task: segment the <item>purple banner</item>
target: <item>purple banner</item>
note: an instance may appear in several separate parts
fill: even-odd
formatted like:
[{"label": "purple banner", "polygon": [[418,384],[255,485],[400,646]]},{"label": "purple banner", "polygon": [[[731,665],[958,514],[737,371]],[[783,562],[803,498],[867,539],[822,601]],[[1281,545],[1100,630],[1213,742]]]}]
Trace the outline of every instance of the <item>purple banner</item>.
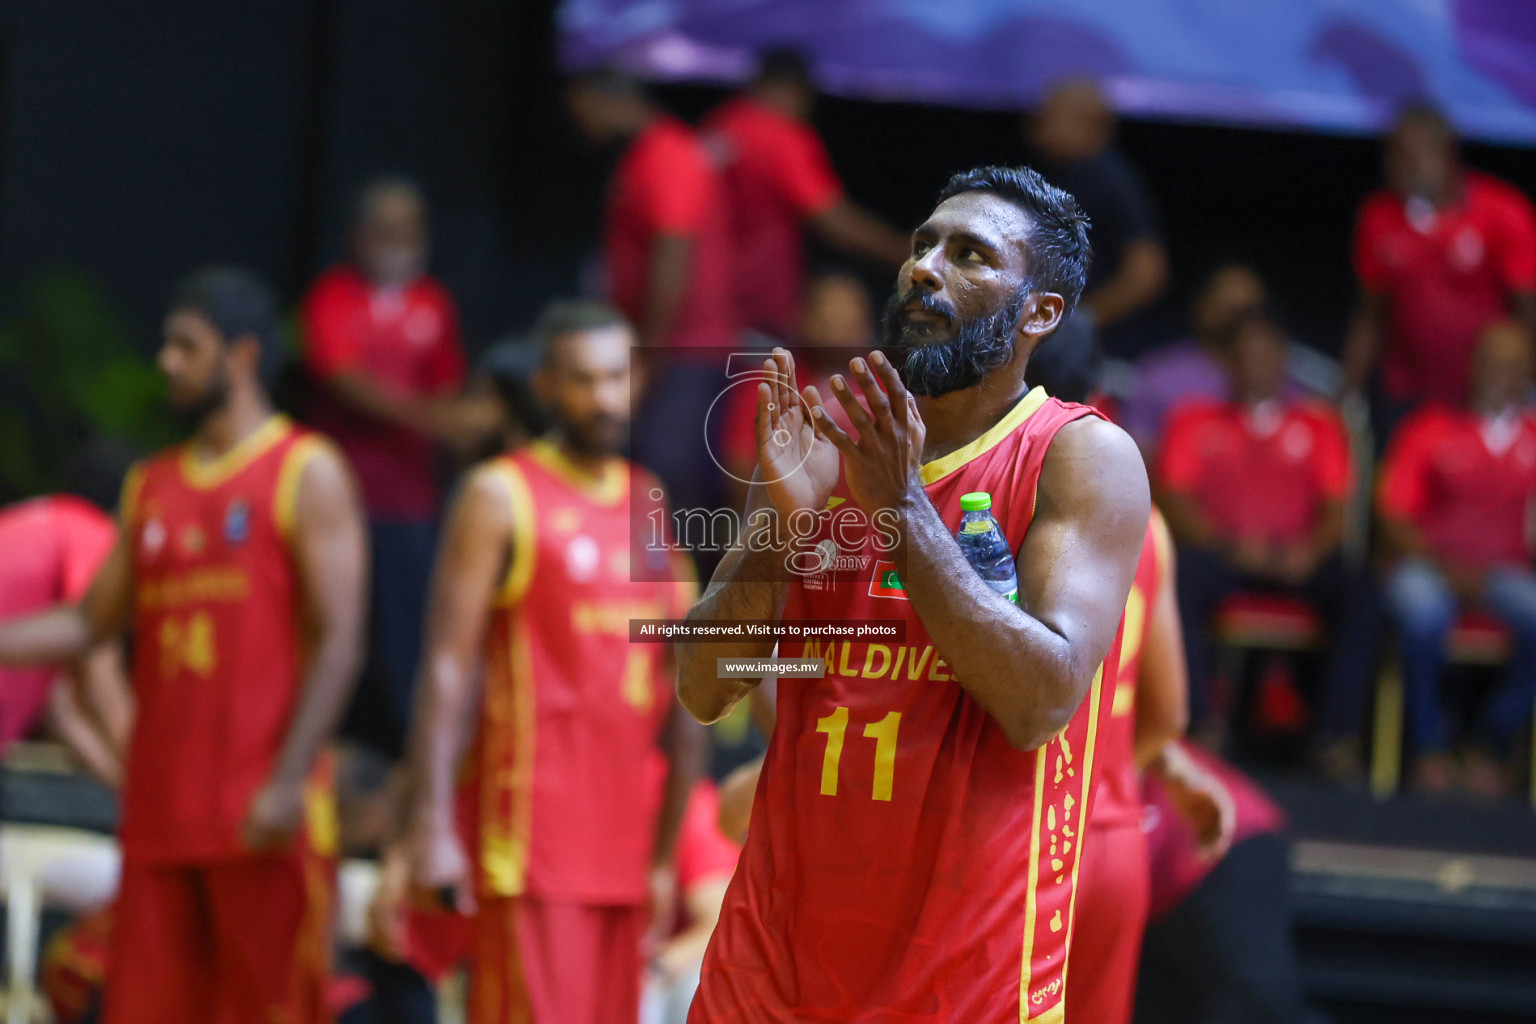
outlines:
[{"label": "purple banner", "polygon": [[938,4],[916,0],[565,0],[560,10],[561,56],[567,68],[613,60],[653,78],[735,83],[750,73],[754,53],[769,45],[792,44],[814,59],[822,87],[836,95],[996,108],[1023,108],[1064,77],[1098,78],[1124,114],[1143,117],[1357,132],[1378,130],[1404,101],[1428,98],[1446,110],[1463,134],[1489,141],[1536,145],[1536,4],[1527,0],[1290,0],[1286,3],[1234,3],[1229,0],[1077,0],[1071,4],[1033,0],[953,0]]}]

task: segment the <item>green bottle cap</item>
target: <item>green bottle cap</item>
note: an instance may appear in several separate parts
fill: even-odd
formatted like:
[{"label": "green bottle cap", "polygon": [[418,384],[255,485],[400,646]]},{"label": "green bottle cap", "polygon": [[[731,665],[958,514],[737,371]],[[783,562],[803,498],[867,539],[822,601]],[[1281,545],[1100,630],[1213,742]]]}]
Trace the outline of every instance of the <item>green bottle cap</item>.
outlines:
[{"label": "green bottle cap", "polygon": [[973,492],[962,495],[961,500],[962,511],[974,511],[989,510],[991,506],[991,495],[987,492]]}]

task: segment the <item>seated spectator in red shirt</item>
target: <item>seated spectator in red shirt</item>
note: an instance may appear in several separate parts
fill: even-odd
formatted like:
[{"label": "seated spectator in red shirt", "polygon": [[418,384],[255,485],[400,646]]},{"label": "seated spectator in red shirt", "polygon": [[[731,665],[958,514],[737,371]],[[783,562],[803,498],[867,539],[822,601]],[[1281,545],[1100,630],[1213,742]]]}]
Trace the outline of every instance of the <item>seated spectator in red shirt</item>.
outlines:
[{"label": "seated spectator in red shirt", "polygon": [[[1224,347],[1234,325],[1242,318],[1263,315],[1268,303],[1267,285],[1253,268],[1243,263],[1222,263],[1207,273],[1190,307],[1190,336],[1155,349],[1137,361],[1134,381],[1121,406],[1118,421],[1137,442],[1149,462],[1154,462],[1170,410],[1193,399],[1227,400],[1229,383],[1228,364]],[[1293,342],[1288,347],[1287,397],[1307,394],[1332,395],[1338,390],[1338,364],[1304,345]]]},{"label": "seated spectator in red shirt", "polygon": [[582,73],[567,84],[567,107],[580,132],[595,145],[623,144],[624,149],[607,187],[603,245],[608,297],[635,329],[650,373],[646,393],[632,425],[633,457],[657,473],[670,489],[674,511],[717,508],[724,496],[723,479],[710,458],[706,427],[709,408],[725,385],[722,348],[734,344],[737,324],[732,293],[735,281],[729,219],[719,173],[694,129],[654,106],[637,80],[613,68],[599,68]]},{"label": "seated spectator in red shirt", "polygon": [[762,55],[755,79],[747,89],[718,108],[702,124],[707,147],[722,170],[730,214],[735,265],[735,299],[741,324],[780,341],[792,340],[798,318],[804,274],[804,229],[845,252],[897,267],[911,250],[909,237],[848,200],[822,140],[809,123],[817,91],[806,60],[793,49],[774,49]]},{"label": "seated spectator in red shirt", "polygon": [[[15,618],[81,599],[116,541],[117,531],[112,517],[102,509],[115,503],[129,460],[111,444],[93,443],[80,454],[72,471],[76,492],[38,497],[0,508],[0,620]],[[134,697],[124,671],[121,643],[113,639],[75,665],[0,668],[0,755],[14,741],[26,739],[44,725],[62,741],[84,768],[113,789],[121,785],[123,756],[131,727]]]},{"label": "seated spectator in red shirt", "polygon": [[[1471,354],[1483,329],[1492,322],[1512,316],[1536,327],[1536,212],[1528,199],[1508,183],[1462,166],[1453,129],[1439,112],[1422,104],[1405,109],[1387,140],[1385,158],[1387,188],[1368,196],[1357,215],[1352,257],[1363,294],[1362,308],[1349,330],[1344,357],[1347,386],[1363,388],[1379,362],[1383,404],[1377,419],[1388,428],[1411,406],[1431,399],[1457,405],[1465,403]],[[1391,432],[1379,428],[1382,441]]]},{"label": "seated spectator in red shirt", "polygon": [[370,663],[353,708],[381,711],[386,719],[354,726],[388,749],[397,749],[408,714],[428,577],[435,544],[433,526],[440,500],[436,462],[439,442],[468,445],[484,427],[479,407],[455,401],[465,370],[454,303],[444,287],[426,273],[429,237],[426,202],[415,186],[401,179],[384,179],[367,186],[359,198],[352,236],[353,260],[322,273],[305,299],[302,311],[304,361],[320,388],[309,414],[312,425],[337,441],[358,476],[370,522],[373,584]]},{"label": "seated spectator in red shirt", "polygon": [[1340,774],[1352,774],[1359,762],[1359,734],[1376,641],[1376,613],[1369,581],[1346,567],[1340,552],[1345,504],[1352,483],[1348,435],[1338,415],[1327,406],[1285,397],[1286,341],[1279,327],[1266,319],[1246,319],[1238,324],[1230,338],[1231,401],[1193,403],[1172,414],[1156,470],[1160,505],[1179,544],[1178,589],[1189,666],[1192,721],[1199,725],[1210,716],[1211,617],[1222,599],[1237,591],[1278,591],[1298,595],[1319,609],[1330,634],[1325,653],[1316,739],[1319,759]]},{"label": "seated spectator in red shirt", "polygon": [[1536,508],[1536,421],[1527,405],[1532,379],[1532,339],[1524,326],[1504,321],[1486,329],[1473,359],[1468,402],[1459,406],[1428,405],[1406,418],[1388,448],[1378,494],[1378,507],[1386,535],[1400,557],[1387,583],[1387,602],[1396,627],[1404,677],[1409,738],[1416,755],[1414,778],[1420,789],[1444,792],[1456,783],[1448,730],[1439,702],[1445,638],[1465,608],[1482,608],[1505,623],[1515,644],[1501,683],[1486,702],[1466,764],[1465,787],[1481,796],[1505,793],[1512,783],[1506,766],[1511,742],[1529,720],[1536,691],[1536,580],[1531,569]]}]

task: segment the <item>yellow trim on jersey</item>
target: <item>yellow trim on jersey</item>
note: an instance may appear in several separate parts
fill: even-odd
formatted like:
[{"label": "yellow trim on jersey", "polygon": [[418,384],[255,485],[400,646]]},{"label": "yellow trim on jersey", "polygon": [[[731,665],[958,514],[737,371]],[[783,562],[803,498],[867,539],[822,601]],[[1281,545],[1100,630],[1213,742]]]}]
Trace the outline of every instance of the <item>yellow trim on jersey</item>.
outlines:
[{"label": "yellow trim on jersey", "polygon": [[[503,748],[514,727],[507,689],[496,676],[494,664],[487,667],[487,677],[482,711],[481,740],[483,744],[479,800],[481,805],[480,840],[481,853],[480,869],[484,885],[491,892],[500,895],[513,888],[517,880],[517,869],[510,835],[501,831],[500,803],[504,757]],[[507,653],[510,659],[510,640]]]},{"label": "yellow trim on jersey", "polygon": [[538,439],[527,447],[530,457],[583,493],[591,501],[600,505],[615,505],[625,497],[627,473],[622,459],[615,457],[606,460],[600,475],[595,477],[569,460],[555,444],[546,439]]},{"label": "yellow trim on jersey", "polygon": [[286,454],[278,475],[274,492],[273,517],[280,534],[285,540],[290,539],[297,516],[299,488],[303,476],[303,472],[314,458],[329,450],[334,450],[330,442],[317,435],[306,435],[294,444]]},{"label": "yellow trim on jersey", "polygon": [[194,454],[191,442],[183,446],[178,464],[185,483],[196,489],[210,489],[216,487],[230,479],[285,436],[292,427],[287,417],[281,414],[273,414],[258,428],[223,454],[211,460],[201,460]]},{"label": "yellow trim on jersey", "polygon": [[532,494],[522,470],[509,460],[502,458],[491,463],[490,468],[498,474],[506,485],[512,518],[512,553],[506,576],[496,595],[496,605],[505,607],[516,603],[526,594],[533,576],[537,557],[536,509]]},{"label": "yellow trim on jersey", "polygon": [[[509,835],[496,834],[493,826],[486,829],[482,847],[482,867],[487,885],[496,895],[510,897],[522,895],[525,890],[530,847],[536,729],[536,707],[531,652],[522,617],[513,611],[510,622],[509,650],[512,698],[511,714],[514,748],[509,780],[513,818]],[[497,685],[498,705],[504,710],[504,688]],[[494,798],[498,786],[492,785],[487,792]]]},{"label": "yellow trim on jersey", "polygon": [[145,462],[135,462],[129,469],[125,477],[119,501],[118,516],[120,528],[126,528],[134,522],[146,472]]},{"label": "yellow trim on jersey", "polygon": [[334,791],[328,786],[312,779],[305,782],[303,801],[305,824],[310,845],[314,853],[324,857],[338,857],[340,847],[339,836],[340,831],[339,818]]},{"label": "yellow trim on jersey", "polygon": [[1036,891],[1040,845],[1040,832],[1048,743],[1037,750],[1035,804],[1031,829],[1028,882],[1020,989],[1019,1024],[1064,1024],[1066,991],[1079,871],[1088,822],[1089,797],[1105,668],[1101,662],[1090,688],[1088,728],[1082,758],[1082,784],[1076,805],[1078,816],[1072,868],[1072,880],[1067,910],[1066,956],[1061,971],[1061,998],[1037,1016],[1030,1016],[1029,1007],[1033,946],[1037,917]]},{"label": "yellow trim on jersey", "polygon": [[[1150,527],[1153,535],[1154,549],[1156,560],[1156,582],[1160,584],[1170,570],[1173,560],[1173,540],[1165,519],[1159,509],[1153,504],[1150,515]],[[1149,604],[1152,596],[1148,595]]]},{"label": "yellow trim on jersey", "polygon": [[1088,818],[1090,791],[1096,747],[1101,691],[1103,684],[1104,670],[1102,662],[1089,692],[1090,707],[1087,736],[1084,742],[1083,767],[1079,807],[1079,841],[1073,863],[1071,891],[1069,897],[1066,954],[1062,969],[1062,998],[1055,1008],[1056,1014],[1048,1014],[1040,1018],[1040,1024],[1059,1024],[1064,1018],[1072,937],[1075,926],[1075,904],[1084,843],[1089,825]]},{"label": "yellow trim on jersey", "polygon": [[994,448],[1041,407],[1048,397],[1044,389],[1037,386],[1031,390],[1000,420],[980,436],[958,449],[923,465],[919,470],[923,485],[931,485]]},{"label": "yellow trim on jersey", "polygon": [[698,579],[691,558],[683,551],[675,551],[672,560],[672,566],[675,590],[680,610],[675,613],[680,616],[685,615],[699,599],[700,591]]},{"label": "yellow trim on jersey", "polygon": [[1032,814],[1029,855],[1027,860],[1025,922],[1022,947],[1019,1014],[1021,1024],[1028,1019],[1029,991],[1032,979],[1033,946],[1036,933],[1037,911],[1037,889],[1041,831],[1044,817],[1044,798],[1047,758],[1047,743],[1036,750],[1036,770],[1034,784],[1034,804]]}]

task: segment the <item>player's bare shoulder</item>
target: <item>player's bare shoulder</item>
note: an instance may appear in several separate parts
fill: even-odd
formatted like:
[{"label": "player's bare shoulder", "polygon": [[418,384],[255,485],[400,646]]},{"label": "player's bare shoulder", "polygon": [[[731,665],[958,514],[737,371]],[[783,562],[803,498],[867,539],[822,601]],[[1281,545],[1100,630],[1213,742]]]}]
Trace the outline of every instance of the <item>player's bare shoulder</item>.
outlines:
[{"label": "player's bare shoulder", "polygon": [[305,433],[295,444],[286,457],[286,463],[280,476],[275,498],[279,523],[287,534],[295,527],[302,529],[308,524],[361,516],[360,487],[350,464],[337,446],[324,435]]},{"label": "player's bare shoulder", "polygon": [[516,524],[516,491],[521,486],[520,471],[504,453],[473,465],[462,475],[450,500],[449,520],[456,530],[466,530],[483,541],[510,539],[516,525],[530,529],[531,523]]},{"label": "player's bare shoulder", "polygon": [[1089,414],[1062,426],[1052,441],[1044,460],[1038,491],[1038,513],[1081,516],[1116,534],[1122,533],[1139,543],[1145,532],[1150,512],[1150,490],[1144,461],[1134,441],[1124,430],[1107,420]]}]

